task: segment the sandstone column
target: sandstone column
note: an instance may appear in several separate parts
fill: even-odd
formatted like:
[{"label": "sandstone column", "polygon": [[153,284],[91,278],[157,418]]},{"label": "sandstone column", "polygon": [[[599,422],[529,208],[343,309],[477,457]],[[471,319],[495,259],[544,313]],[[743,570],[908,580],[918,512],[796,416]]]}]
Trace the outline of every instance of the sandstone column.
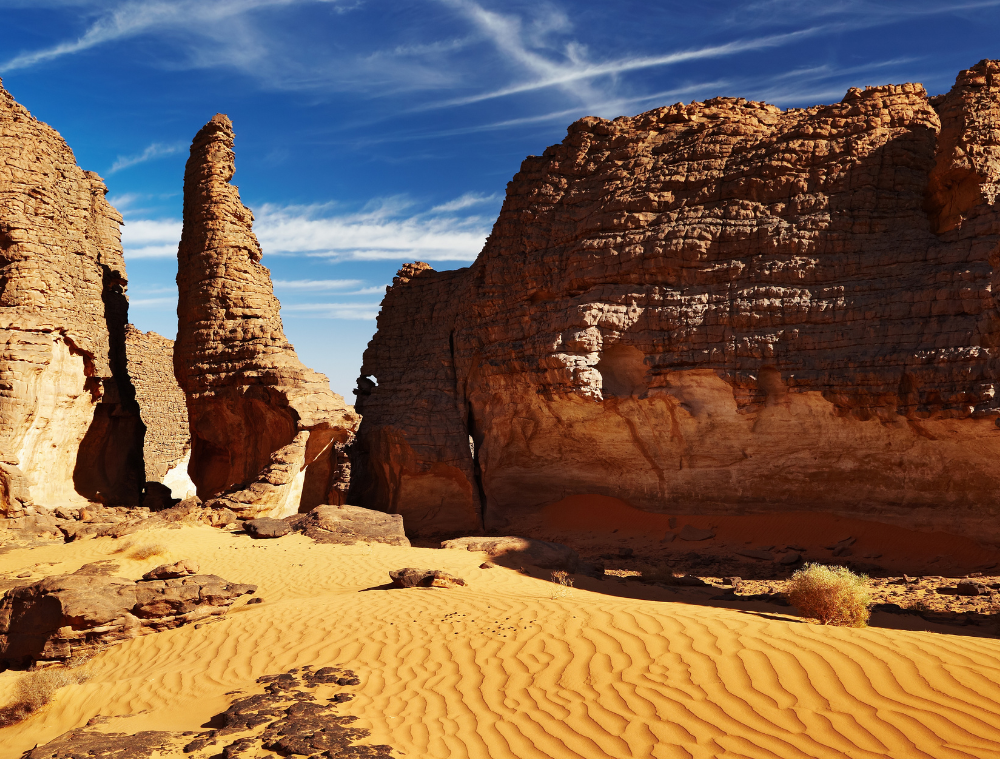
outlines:
[{"label": "sandstone column", "polygon": [[283,516],[318,505],[343,501],[346,472],[341,451],[357,427],[359,417],[330,389],[326,377],[303,366],[285,336],[268,269],[261,265],[262,250],[252,231],[253,214],[241,202],[237,187],[229,183],[235,172],[232,123],[219,113],[194,137],[184,179],[184,226],[178,254],[179,328],[174,350],[175,373],[187,399],[192,448],[189,472],[201,498],[235,509],[241,516]]}]

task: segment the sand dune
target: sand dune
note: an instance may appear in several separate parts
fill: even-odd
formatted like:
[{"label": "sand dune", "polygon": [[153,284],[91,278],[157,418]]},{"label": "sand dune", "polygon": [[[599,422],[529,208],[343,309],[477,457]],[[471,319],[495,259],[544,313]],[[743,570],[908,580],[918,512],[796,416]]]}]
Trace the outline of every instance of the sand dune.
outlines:
[{"label": "sand dune", "polygon": [[[99,715],[115,717],[99,728],[111,732],[195,729],[229,704],[231,690],[251,688],[257,677],[304,665],[350,667],[361,679],[357,697],[341,709],[372,731],[371,742],[387,744],[406,757],[778,757],[1000,757],[1000,640],[894,630],[825,628],[784,616],[615,596],[597,591],[616,583],[592,581],[560,598],[558,586],[506,569],[478,569],[483,555],[421,548],[317,545],[299,535],[261,542],[204,527],[143,533],[138,542],[168,545],[168,554],[138,563],[112,553],[117,541],[102,539],[0,554],[0,572],[55,561],[38,572],[64,572],[100,558],[122,561],[122,575],[134,577],[166,559],[193,558],[208,572],[259,585],[263,604],[237,607],[220,621],[147,636],[105,651],[84,665],[90,680],[64,688],[50,707],[21,725],[0,730],[0,757],[13,757]],[[467,588],[382,590],[389,570],[405,566],[436,567],[466,578]],[[4,700],[15,675],[0,674],[0,700]]]}]

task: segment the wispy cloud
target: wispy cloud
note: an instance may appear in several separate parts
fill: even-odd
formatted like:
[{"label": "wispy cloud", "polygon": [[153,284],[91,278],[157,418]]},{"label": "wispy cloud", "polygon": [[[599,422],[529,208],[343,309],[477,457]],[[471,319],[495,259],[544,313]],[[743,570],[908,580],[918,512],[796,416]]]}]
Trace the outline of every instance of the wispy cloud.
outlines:
[{"label": "wispy cloud", "polygon": [[[358,212],[338,214],[332,205],[288,206],[266,204],[256,208],[254,230],[266,254],[302,256],[343,260],[390,260],[473,261],[483,246],[492,220],[476,215],[460,215],[456,213],[486,202],[493,202],[498,197],[467,194],[424,212],[414,211],[412,203],[398,198],[381,200]],[[175,257],[183,223],[177,219],[128,220],[122,232],[126,259]],[[361,280],[304,279],[275,281],[275,286],[291,291],[314,291],[346,289],[363,285]]]},{"label": "wispy cloud", "polygon": [[406,214],[398,202],[384,202],[357,213],[330,214],[327,206],[282,206],[267,204],[255,210],[256,221],[255,230],[264,250],[273,254],[298,255],[336,259],[371,260],[430,260],[473,261],[482,248],[489,231],[488,223],[478,216],[464,217],[433,213]]},{"label": "wispy cloud", "polygon": [[162,297],[146,298],[142,297],[136,298],[130,298],[129,303],[130,308],[162,308],[165,306],[176,306],[178,300],[177,295],[173,297]]},{"label": "wispy cloud", "polygon": [[174,219],[127,219],[122,231],[122,240],[126,259],[170,258],[176,256],[182,228],[182,221]]},{"label": "wispy cloud", "polygon": [[277,279],[272,282],[276,290],[301,291],[314,291],[345,290],[358,287],[359,285],[363,284],[363,280],[351,279],[323,280],[308,279],[300,280],[283,280]]},{"label": "wispy cloud", "polygon": [[314,318],[357,320],[373,320],[377,317],[380,307],[379,303],[299,303],[282,306],[282,313],[291,316],[302,316]]},{"label": "wispy cloud", "polygon": [[[633,71],[704,59],[725,57],[745,52],[777,47],[808,38],[831,29],[822,26],[650,56],[635,56],[600,62],[586,61],[583,47],[570,43],[563,51],[562,62],[536,51],[529,50],[521,30],[520,18],[489,11],[471,0],[443,0],[466,14],[502,52],[533,75],[525,81],[471,95],[428,104],[427,109],[463,105],[555,87],[559,87],[585,102],[598,96],[594,90],[583,85],[586,81]],[[603,91],[598,97],[607,99]]]},{"label": "wispy cloud", "polygon": [[200,36],[210,35],[235,17],[268,7],[335,1],[335,0],[134,0],[120,3],[103,13],[77,39],[65,41],[39,50],[20,53],[0,64],[0,73],[31,67],[41,63],[77,53],[111,42],[160,30],[188,30]]},{"label": "wispy cloud", "polygon": [[107,172],[113,174],[124,169],[162,157],[176,154],[181,152],[185,149],[185,145],[181,143],[166,144],[162,143],[152,143],[141,152],[141,153],[129,156],[119,156]]},{"label": "wispy cloud", "polygon": [[475,193],[467,193],[457,198],[432,208],[430,213],[446,213],[453,212],[488,203],[493,203],[502,197],[497,193],[487,195]]}]

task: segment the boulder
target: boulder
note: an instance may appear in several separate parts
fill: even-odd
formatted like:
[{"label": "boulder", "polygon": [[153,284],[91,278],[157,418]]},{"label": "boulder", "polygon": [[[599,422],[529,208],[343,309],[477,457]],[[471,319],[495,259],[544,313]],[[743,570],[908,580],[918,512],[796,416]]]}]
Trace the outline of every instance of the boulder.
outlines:
[{"label": "boulder", "polygon": [[303,365],[285,335],[269,272],[261,263],[263,252],[252,230],[253,213],[241,203],[238,189],[230,183],[235,171],[234,136],[231,120],[218,113],[194,136],[184,178],[184,221],[178,253],[178,333],[174,348],[174,366],[178,381],[185,394],[191,434],[191,461],[187,473],[209,506],[229,508],[241,519],[290,516],[325,503],[340,503],[351,470],[342,449],[351,439],[360,417],[329,386],[327,378]]},{"label": "boulder", "polygon": [[442,549],[484,552],[492,559],[509,567],[517,568],[522,565],[532,565],[543,569],[562,570],[572,573],[580,568],[580,558],[576,551],[562,544],[512,536],[504,537],[467,537],[448,540],[441,543]]},{"label": "boulder", "polygon": [[161,565],[142,575],[142,580],[159,580],[179,578],[197,574],[199,570],[199,565],[194,560],[181,560],[175,563]]},{"label": "boulder", "polygon": [[296,522],[296,528],[317,542],[339,544],[352,544],[358,542],[377,542],[395,546],[410,547],[410,542],[405,534],[402,516],[349,505],[323,505],[311,511],[303,518]]},{"label": "boulder", "polygon": [[800,509],[961,535],[1000,546],[999,394],[995,392],[995,345],[1000,344],[996,231],[1000,226],[1000,62],[987,60],[959,73],[950,92],[932,98],[919,83],[851,89],[837,103],[789,110],[750,99],[721,97],[609,120],[589,116],[570,125],[564,140],[525,160],[508,185],[502,210],[477,260],[467,268],[439,272],[420,262],[402,267],[381,303],[376,332],[364,355],[356,403],[363,418],[354,447],[350,502],[367,507],[393,503],[411,535],[527,529],[545,506],[575,495],[612,496],[637,509],[666,514],[778,513]]},{"label": "boulder", "polygon": [[960,580],[957,585],[956,591],[958,595],[967,596],[989,595],[989,591],[986,586],[973,580],[965,580]]},{"label": "boulder", "polygon": [[707,529],[697,528],[689,524],[685,524],[678,536],[681,540],[688,541],[702,541],[714,538],[714,531]]},{"label": "boulder", "polygon": [[436,570],[409,568],[390,571],[389,575],[394,586],[401,588],[428,587],[450,588],[462,586],[466,584],[464,580],[440,570]]},{"label": "boulder", "polygon": [[291,533],[291,527],[288,522],[283,520],[263,517],[257,519],[245,521],[243,529],[250,535],[255,538],[277,538]]},{"label": "boulder", "polygon": [[146,579],[139,581],[108,575],[91,567],[85,567],[76,573],[50,577],[36,583],[7,590],[0,601],[0,664],[19,666],[32,662],[66,660],[125,640],[223,614],[238,597],[256,592],[256,586],[229,582],[215,575],[194,575],[172,579]]}]

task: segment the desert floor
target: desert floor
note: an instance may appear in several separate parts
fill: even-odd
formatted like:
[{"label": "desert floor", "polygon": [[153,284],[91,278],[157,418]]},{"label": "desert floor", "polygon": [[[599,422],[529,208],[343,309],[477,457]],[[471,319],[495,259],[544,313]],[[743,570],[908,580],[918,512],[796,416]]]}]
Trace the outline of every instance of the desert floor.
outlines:
[{"label": "desert floor", "polygon": [[[0,555],[0,576],[32,571],[30,581],[106,559],[120,563],[118,575],[136,578],[155,565],[184,558],[227,580],[257,584],[263,603],[247,606],[245,598],[220,620],[151,635],[102,651],[81,667],[88,680],[62,688],[49,706],[22,724],[0,730],[0,757],[15,757],[101,715],[112,718],[93,729],[121,733],[197,730],[231,703],[234,691],[252,692],[256,678],[306,665],[346,667],[360,677],[355,699],[338,707],[372,732],[368,742],[388,744],[400,757],[778,757],[1000,757],[1000,640],[986,633],[922,622],[921,618],[877,613],[866,630],[825,627],[799,619],[773,604],[726,601],[718,588],[667,588],[615,579],[578,578],[573,590],[502,566],[481,570],[484,554],[379,545],[319,545],[296,533],[268,542],[200,525],[130,535],[134,545],[161,544],[162,555],[138,562],[115,550],[125,541],[108,538],[8,550]],[[442,569],[468,581],[462,589],[388,589],[388,571],[406,566]],[[0,673],[0,703],[6,702],[17,673]]]}]

